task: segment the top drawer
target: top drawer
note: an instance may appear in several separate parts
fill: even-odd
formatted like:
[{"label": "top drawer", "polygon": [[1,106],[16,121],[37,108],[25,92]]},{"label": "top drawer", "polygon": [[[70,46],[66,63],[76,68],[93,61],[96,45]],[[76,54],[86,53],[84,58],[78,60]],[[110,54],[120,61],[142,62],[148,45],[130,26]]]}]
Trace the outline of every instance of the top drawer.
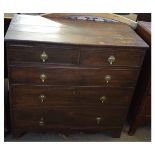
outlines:
[{"label": "top drawer", "polygon": [[140,67],[143,61],[144,56],[145,54],[144,50],[136,49],[124,49],[115,47],[111,48],[93,48],[83,47],[79,50],[81,51],[80,60],[80,64],[84,65],[101,66],[116,66],[133,67]]},{"label": "top drawer", "polygon": [[144,49],[128,48],[127,49],[118,47],[92,47],[68,45],[57,45],[55,44],[51,45],[41,44],[37,44],[33,43],[35,44],[8,44],[7,48],[8,52],[8,54],[9,64],[28,63],[40,63],[45,64],[49,63],[53,64],[74,65],[78,65],[76,64],[87,66],[107,66],[136,67],[140,67],[143,61],[144,56],[145,54]]},{"label": "top drawer", "polygon": [[77,64],[78,56],[78,51],[76,46],[58,45],[46,46],[48,45],[40,45],[18,44],[9,44],[7,48],[8,52],[8,56],[9,62],[10,64],[23,63],[40,63],[44,64],[48,63],[59,64],[67,64],[71,65],[73,64]]}]

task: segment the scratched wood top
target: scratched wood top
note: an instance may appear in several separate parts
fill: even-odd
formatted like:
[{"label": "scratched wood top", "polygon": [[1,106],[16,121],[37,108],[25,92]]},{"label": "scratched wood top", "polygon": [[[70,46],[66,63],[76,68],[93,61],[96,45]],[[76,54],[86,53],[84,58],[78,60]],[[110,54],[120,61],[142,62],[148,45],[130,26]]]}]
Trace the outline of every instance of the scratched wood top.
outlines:
[{"label": "scratched wood top", "polygon": [[125,24],[121,23],[108,23],[89,21],[81,21],[61,19],[48,19],[44,17],[39,16],[23,15],[15,15],[13,19],[12,20],[6,35],[5,38],[6,41],[34,41],[41,42],[60,43],[65,44],[84,45],[107,46],[120,46],[139,47],[148,47],[146,43],[137,35],[131,27]]}]

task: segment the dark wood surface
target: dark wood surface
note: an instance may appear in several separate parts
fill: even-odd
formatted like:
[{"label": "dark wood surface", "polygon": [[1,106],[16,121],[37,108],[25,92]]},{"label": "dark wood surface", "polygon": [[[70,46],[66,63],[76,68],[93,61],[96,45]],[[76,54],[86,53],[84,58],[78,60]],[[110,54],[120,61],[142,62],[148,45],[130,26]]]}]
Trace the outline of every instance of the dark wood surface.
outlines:
[{"label": "dark wood surface", "polygon": [[19,44],[12,44],[8,46],[9,55],[10,61],[10,63],[14,64],[15,63],[42,63],[40,56],[45,50],[48,55],[48,60],[45,62],[48,63],[53,63],[60,64],[58,63],[65,64],[77,64],[78,56],[78,47],[71,46],[65,45],[53,45],[53,46],[37,44],[21,44],[17,43]]},{"label": "dark wood surface", "polygon": [[[129,67],[140,67],[142,63],[142,58],[144,55],[144,53],[142,49],[138,49],[126,48],[93,48],[89,49],[88,47],[82,47],[84,48],[80,48],[81,53],[80,58],[80,60],[79,64],[95,66],[110,66],[107,60],[112,54],[116,59],[116,60],[113,64],[113,66],[119,66],[124,67],[122,66]],[[128,61],[125,60],[128,59]]]},{"label": "dark wood surface", "polygon": [[[12,22],[5,38],[7,45],[10,91],[10,95],[12,122],[12,130],[14,135],[18,136],[25,131],[48,131],[54,129],[57,131],[63,131],[64,129],[75,129],[85,131],[93,130],[100,131],[108,130],[113,132],[113,137],[119,137],[125,121],[130,103],[146,50],[148,46],[129,26],[119,23],[113,23],[80,22],[61,20],[54,21],[37,16],[16,15]],[[41,61],[40,56],[44,50],[48,55],[48,59],[44,62]],[[108,61],[109,56],[114,56],[115,60],[111,65]],[[40,75],[44,73],[47,77],[43,83],[41,80]],[[107,75],[111,75],[111,80],[107,83],[105,79]],[[42,102],[39,97],[42,94],[46,96]],[[104,95],[106,98],[105,102],[102,100]]]},{"label": "dark wood surface", "polygon": [[[100,85],[104,86],[125,87],[132,87],[134,86],[138,76],[138,69],[131,69],[133,70],[125,69],[98,68],[78,67],[72,67],[52,66],[48,67],[48,66],[27,67],[21,66],[17,66],[19,67],[10,67],[10,78],[13,83],[18,83],[25,84],[23,83],[31,84],[35,84],[42,85],[46,84],[51,85],[76,85],[87,86]],[[47,77],[44,82],[41,81],[40,76],[41,74],[45,74]],[[107,83],[105,79],[106,75],[110,75],[111,79],[107,85]]]},{"label": "dark wood surface", "polygon": [[107,46],[121,46],[138,47],[142,48],[147,47],[147,45],[128,25],[119,23],[104,23],[88,21],[79,21],[57,20],[53,20],[38,16],[22,15],[15,15],[11,22],[9,29],[6,34],[5,39],[8,41],[34,41],[56,43],[71,44],[84,45]]},{"label": "dark wood surface", "polygon": [[[18,43],[12,43],[7,46],[8,50],[9,60],[11,64],[26,63],[42,63],[40,56],[43,52],[44,50],[48,55],[48,59],[46,60],[46,64],[49,63],[55,64],[72,65],[78,64],[80,65],[101,66],[109,66],[108,59],[111,55],[115,56],[116,60],[113,64],[113,66],[140,67],[143,59],[140,58],[144,56],[144,49],[140,49],[126,48],[117,47],[119,48],[112,48],[94,47],[90,48],[87,46],[73,46],[52,44],[32,43],[34,44]],[[128,55],[128,61],[125,60]]]},{"label": "dark wood surface", "polygon": [[[10,131],[10,116],[9,99],[8,95],[9,97],[8,82],[8,73],[7,58],[6,43],[4,43],[4,136],[6,136]],[[8,28],[11,21],[11,19],[9,18],[4,18],[4,37],[6,33]]]},{"label": "dark wood surface", "polygon": [[[8,74],[7,61],[7,54],[6,49],[6,45],[4,42],[4,78],[8,78]],[[9,18],[4,18],[4,36],[5,36],[11,21],[11,19]]]},{"label": "dark wood surface", "polygon": [[6,136],[10,131],[10,112],[9,99],[9,95],[8,84],[9,82],[7,78],[5,78],[4,81],[4,136]]},{"label": "dark wood surface", "polygon": [[[13,85],[12,88],[12,95],[14,102],[14,106],[17,107],[18,105],[23,106],[74,106],[84,106],[92,106],[102,108],[109,106],[124,106],[126,107],[129,103],[129,99],[131,99],[132,92],[132,88],[123,88],[99,87],[95,86],[91,87],[72,86],[68,87],[64,86],[41,86],[21,85]],[[46,97],[45,101],[42,103],[39,98],[41,94],[44,94]],[[106,100],[103,104],[100,99],[102,96],[106,96]],[[117,99],[117,102],[114,101]],[[18,94],[18,96],[15,95]]]},{"label": "dark wood surface", "polygon": [[[42,128],[44,129],[49,128],[58,128],[65,127],[69,128],[69,127],[73,128],[92,127],[109,127],[120,127],[124,118],[126,112],[126,108],[125,110],[121,108],[117,108],[111,109],[113,108],[95,109],[90,109],[89,107],[89,111],[87,108],[80,109],[82,108],[66,108],[62,107],[60,108],[44,108],[43,110],[39,108],[25,108],[21,110],[20,108],[16,108],[14,112],[14,126],[17,128],[25,129]],[[97,117],[101,117],[101,121],[98,125],[96,119]],[[41,126],[40,122],[40,118],[44,118],[43,124]],[[111,114],[109,117],[109,113]]]},{"label": "dark wood surface", "polygon": [[151,122],[151,22],[147,22],[139,21],[138,24],[136,31],[150,46],[146,54],[142,68],[137,85],[133,99],[128,116],[128,117],[130,124],[129,135],[133,135],[136,131],[139,126],[144,124],[147,122]]}]

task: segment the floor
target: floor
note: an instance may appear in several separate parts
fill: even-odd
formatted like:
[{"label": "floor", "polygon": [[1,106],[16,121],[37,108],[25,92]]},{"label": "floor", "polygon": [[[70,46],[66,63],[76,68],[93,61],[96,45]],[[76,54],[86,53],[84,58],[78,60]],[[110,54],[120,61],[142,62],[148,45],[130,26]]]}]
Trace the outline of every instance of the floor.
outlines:
[{"label": "floor", "polygon": [[128,129],[129,129],[128,125],[125,125],[124,127],[120,138],[112,138],[110,132],[109,134],[105,133],[99,133],[89,134],[84,133],[70,134],[69,136],[61,135],[63,134],[41,133],[27,133],[21,137],[17,139],[13,139],[11,135],[12,134],[9,134],[6,136],[4,141],[7,142],[150,142],[151,140],[151,129],[150,124],[148,124],[146,125],[141,127],[137,129],[136,133],[132,136],[129,136],[127,133]]}]

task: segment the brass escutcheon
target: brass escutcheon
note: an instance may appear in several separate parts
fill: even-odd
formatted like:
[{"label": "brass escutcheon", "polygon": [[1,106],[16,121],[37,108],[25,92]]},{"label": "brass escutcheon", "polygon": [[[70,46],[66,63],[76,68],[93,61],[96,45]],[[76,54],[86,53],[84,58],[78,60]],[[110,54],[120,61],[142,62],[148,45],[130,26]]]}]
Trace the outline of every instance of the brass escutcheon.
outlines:
[{"label": "brass escutcheon", "polygon": [[44,83],[47,78],[47,75],[43,73],[43,74],[40,75],[40,78],[43,83]]},{"label": "brass escutcheon", "polygon": [[108,61],[111,66],[115,61],[115,57],[112,55],[108,57]]},{"label": "brass escutcheon", "polygon": [[100,97],[101,104],[102,103],[104,103],[107,98],[105,97],[107,96],[104,96]]},{"label": "brass escutcheon", "polygon": [[101,117],[97,117],[96,120],[97,124],[100,124],[101,120]]},{"label": "brass escutcheon", "polygon": [[41,60],[44,62],[48,59],[48,55],[44,50],[43,52],[40,56]]},{"label": "brass escutcheon", "polygon": [[109,83],[111,80],[111,76],[110,75],[106,75],[104,79],[105,79],[106,83]]},{"label": "brass escutcheon", "polygon": [[41,104],[42,103],[45,101],[46,97],[44,94],[41,94],[39,97],[39,99],[41,100]]}]

